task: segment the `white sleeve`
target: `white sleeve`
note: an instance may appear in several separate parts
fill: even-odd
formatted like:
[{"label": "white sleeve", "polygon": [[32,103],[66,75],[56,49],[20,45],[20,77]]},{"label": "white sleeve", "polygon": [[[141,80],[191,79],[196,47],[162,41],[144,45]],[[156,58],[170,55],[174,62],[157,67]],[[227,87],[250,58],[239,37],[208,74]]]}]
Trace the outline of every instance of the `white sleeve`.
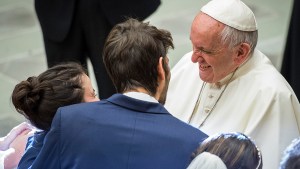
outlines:
[{"label": "white sleeve", "polygon": [[4,169],[4,162],[5,152],[4,151],[0,151],[0,169]]}]

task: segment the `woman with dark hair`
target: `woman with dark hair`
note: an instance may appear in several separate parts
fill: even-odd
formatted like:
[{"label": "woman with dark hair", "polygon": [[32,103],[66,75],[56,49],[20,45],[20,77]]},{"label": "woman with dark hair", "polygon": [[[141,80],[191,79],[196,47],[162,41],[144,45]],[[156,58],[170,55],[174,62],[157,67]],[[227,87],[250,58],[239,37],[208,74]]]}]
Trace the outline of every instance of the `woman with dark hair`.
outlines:
[{"label": "woman with dark hair", "polygon": [[187,169],[262,169],[263,164],[262,163],[262,156],[260,151],[255,144],[249,137],[244,134],[236,132],[231,133],[224,133],[213,135],[204,140],[201,144],[197,150],[195,154],[195,159],[191,163]]},{"label": "woman with dark hair", "polygon": [[52,120],[58,108],[64,106],[77,103],[94,101],[98,100],[95,93],[90,80],[86,74],[86,70],[80,65],[76,63],[69,63],[65,64],[61,64],[53,67],[47,70],[36,77],[34,76],[30,77],[26,80],[21,82],[15,86],[12,95],[12,101],[16,109],[19,113],[23,115],[35,126],[40,129],[45,130],[49,130],[51,125]]},{"label": "woman with dark hair", "polygon": [[91,102],[100,100],[96,96],[95,91],[93,88],[90,80],[86,73],[86,70],[80,65],[76,63],[67,63],[63,64],[57,65],[47,70],[36,77],[30,77],[26,80],[21,82],[15,86],[12,95],[12,102],[18,112],[26,117],[30,121],[32,125],[39,129],[39,131],[35,133],[33,137],[29,139],[25,153],[30,155],[26,159],[22,158],[21,161],[29,161],[33,161],[39,152],[41,147],[42,147],[44,138],[51,126],[52,121],[58,108],[64,106],[84,102]]}]

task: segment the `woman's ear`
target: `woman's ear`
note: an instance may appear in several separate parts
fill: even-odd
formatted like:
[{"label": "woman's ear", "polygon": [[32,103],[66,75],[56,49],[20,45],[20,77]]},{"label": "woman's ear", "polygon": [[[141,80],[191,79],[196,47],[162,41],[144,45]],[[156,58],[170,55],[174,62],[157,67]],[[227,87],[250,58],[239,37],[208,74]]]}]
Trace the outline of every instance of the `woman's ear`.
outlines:
[{"label": "woman's ear", "polygon": [[241,64],[248,59],[250,51],[250,45],[247,43],[241,43],[241,44],[237,46],[237,55],[236,55],[234,60],[237,65],[240,65]]}]

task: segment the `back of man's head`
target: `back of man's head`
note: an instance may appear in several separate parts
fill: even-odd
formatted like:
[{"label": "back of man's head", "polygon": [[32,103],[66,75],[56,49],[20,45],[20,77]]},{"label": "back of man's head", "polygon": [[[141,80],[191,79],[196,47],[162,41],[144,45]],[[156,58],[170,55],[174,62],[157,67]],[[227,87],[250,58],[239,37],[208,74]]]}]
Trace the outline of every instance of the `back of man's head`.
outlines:
[{"label": "back of man's head", "polygon": [[[128,19],[128,20],[115,26],[111,31],[107,38],[103,52],[103,59],[106,69],[118,92],[122,93],[126,91],[133,90],[139,87],[141,87],[148,91],[150,95],[155,95],[158,84],[157,80],[158,74],[157,67],[160,57],[165,58],[170,47],[173,48],[172,38],[170,32],[152,26],[148,23],[144,23],[134,19]],[[164,68],[165,72],[168,73],[168,67],[165,63]]]}]

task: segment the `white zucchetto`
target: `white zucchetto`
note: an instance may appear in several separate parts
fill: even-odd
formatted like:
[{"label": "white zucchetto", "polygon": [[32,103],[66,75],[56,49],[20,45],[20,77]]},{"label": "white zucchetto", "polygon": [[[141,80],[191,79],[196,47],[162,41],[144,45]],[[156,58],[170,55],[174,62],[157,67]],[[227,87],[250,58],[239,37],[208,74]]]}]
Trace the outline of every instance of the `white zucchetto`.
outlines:
[{"label": "white zucchetto", "polygon": [[208,152],[202,152],[202,153],[196,156],[196,157],[191,163],[188,167],[187,169],[227,169],[227,168],[223,161],[217,156]]},{"label": "white zucchetto", "polygon": [[257,30],[257,25],[255,17],[251,9],[240,0],[211,0],[211,1],[201,8],[201,11],[206,14],[210,16],[220,22],[224,24],[239,30],[244,31],[253,31]]}]

